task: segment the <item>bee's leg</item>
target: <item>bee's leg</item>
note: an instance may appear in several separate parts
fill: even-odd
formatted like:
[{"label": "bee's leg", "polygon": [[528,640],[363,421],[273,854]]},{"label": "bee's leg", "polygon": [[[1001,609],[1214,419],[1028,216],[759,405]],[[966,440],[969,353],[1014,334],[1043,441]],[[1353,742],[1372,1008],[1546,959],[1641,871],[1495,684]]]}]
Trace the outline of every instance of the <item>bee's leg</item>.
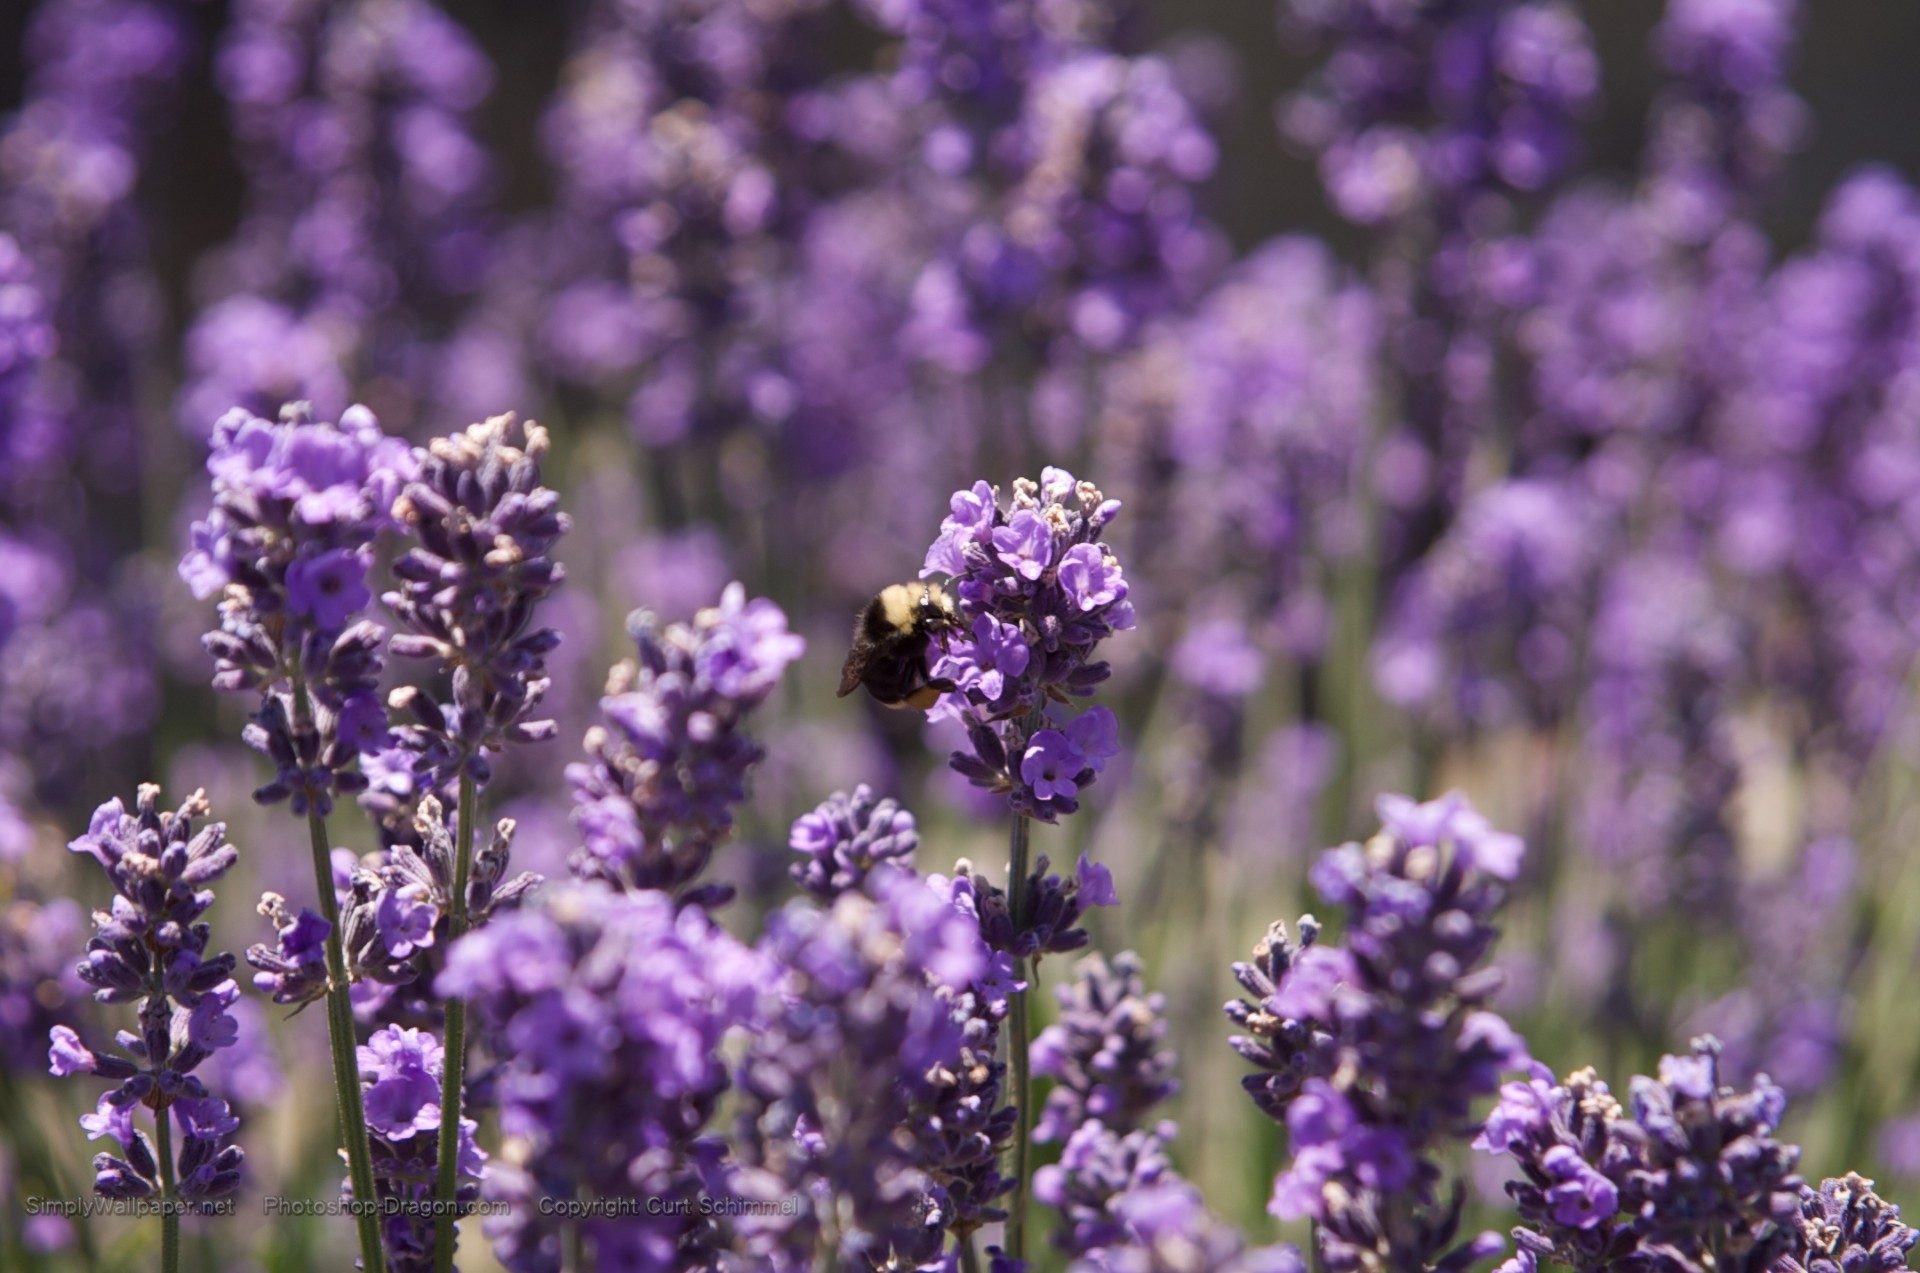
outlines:
[{"label": "bee's leg", "polygon": [[925,683],[927,687],[946,693],[956,692],[959,687],[955,682],[947,678],[930,678]]}]

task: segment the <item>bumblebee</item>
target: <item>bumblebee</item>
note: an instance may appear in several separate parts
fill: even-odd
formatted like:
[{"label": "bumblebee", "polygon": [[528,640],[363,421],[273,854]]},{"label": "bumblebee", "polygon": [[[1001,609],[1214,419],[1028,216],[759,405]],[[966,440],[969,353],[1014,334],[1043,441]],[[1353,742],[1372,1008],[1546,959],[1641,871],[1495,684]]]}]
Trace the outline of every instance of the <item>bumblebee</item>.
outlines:
[{"label": "bumblebee", "polygon": [[944,645],[947,634],[960,626],[951,597],[937,583],[917,582],[888,585],[863,608],[855,623],[852,643],[843,668],[837,696],[844,697],[863,684],[875,700],[887,707],[926,710],[943,694],[958,688],[951,680],[929,676],[928,655],[936,637]]}]

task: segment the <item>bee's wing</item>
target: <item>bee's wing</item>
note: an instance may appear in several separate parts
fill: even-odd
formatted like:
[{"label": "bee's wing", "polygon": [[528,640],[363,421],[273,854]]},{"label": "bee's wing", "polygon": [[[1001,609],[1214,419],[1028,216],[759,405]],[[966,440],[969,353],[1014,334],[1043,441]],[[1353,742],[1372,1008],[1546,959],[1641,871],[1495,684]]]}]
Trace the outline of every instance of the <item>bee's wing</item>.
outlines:
[{"label": "bee's wing", "polygon": [[837,697],[845,697],[859,686],[867,665],[870,651],[868,646],[856,643],[849,651],[843,667],[841,678],[837,692]]}]

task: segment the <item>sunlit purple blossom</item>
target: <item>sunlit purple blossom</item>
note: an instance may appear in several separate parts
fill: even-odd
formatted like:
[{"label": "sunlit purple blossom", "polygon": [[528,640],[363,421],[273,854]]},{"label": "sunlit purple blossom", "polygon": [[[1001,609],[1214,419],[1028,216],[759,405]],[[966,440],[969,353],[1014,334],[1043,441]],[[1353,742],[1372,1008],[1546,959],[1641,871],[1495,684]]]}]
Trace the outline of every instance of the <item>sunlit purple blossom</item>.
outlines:
[{"label": "sunlit purple blossom", "polygon": [[791,830],[788,847],[807,856],[805,861],[793,864],[788,870],[800,887],[822,902],[829,902],[840,893],[861,888],[871,872],[891,864],[909,867],[919,840],[915,817],[893,798],[877,799],[869,787],[861,783],[850,795],[837,791],[814,810],[796,819]]},{"label": "sunlit purple blossom", "polygon": [[[371,1035],[368,1044],[358,1048],[358,1067],[371,1142],[376,1192],[381,1206],[383,1246],[388,1266],[398,1273],[423,1273],[433,1267],[434,1227],[432,1215],[413,1206],[433,1197],[445,1049],[431,1032],[389,1026]],[[474,1202],[487,1175],[486,1156],[473,1139],[479,1125],[463,1116],[458,1133],[458,1201]]]},{"label": "sunlit purple blossom", "polygon": [[136,1004],[140,1032],[121,1032],[116,1041],[126,1056],[93,1051],[70,1026],[55,1026],[50,1035],[49,1067],[56,1075],[92,1074],[117,1086],[102,1098],[101,1114],[81,1122],[91,1138],[113,1135],[127,1157],[95,1156],[96,1191],[111,1197],[150,1197],[163,1189],[154,1143],[130,1121],[133,1106],[144,1103],[156,1118],[177,1118],[185,1136],[178,1150],[178,1195],[194,1202],[222,1198],[239,1187],[244,1152],[227,1141],[239,1124],[193,1072],[217,1050],[235,1044],[239,1028],[226,1011],[239,996],[231,953],[208,954],[209,928],[200,918],[215,900],[209,886],[234,866],[238,851],[224,842],[224,823],[194,831],[192,820],[210,812],[201,792],[170,813],[158,809],[159,787],[141,786],[136,814],[129,814],[117,798],[96,809],[87,832],[68,847],[99,862],[116,890],[111,911],[95,911],[95,932],[78,972],[101,1003]]},{"label": "sunlit purple blossom", "polygon": [[733,808],[744,798],[747,773],[764,751],[744,730],[745,719],[766,699],[786,666],[802,653],[805,640],[787,631],[784,614],[767,599],[748,601],[737,582],[725,589],[719,606],[702,609],[691,624],[661,625],[651,613],[637,610],[628,620],[637,655],[612,669],[601,705],[603,723],[589,729],[584,745],[589,759],[567,768],[582,845],[570,862],[575,875],[604,880],[622,888],[682,891],[698,877],[733,825]]},{"label": "sunlit purple blossom", "polygon": [[[293,404],[276,424],[235,408],[217,422],[207,466],[215,488],[213,509],[193,527],[193,547],[180,564],[180,574],[201,598],[220,594],[221,627],[202,640],[216,662],[216,688],[260,693],[262,704],[244,738],[275,763],[276,777],[255,794],[264,803],[287,799],[297,817],[311,808],[324,816],[337,793],[361,790],[366,779],[351,766],[359,748],[385,737],[375,701],[385,629],[355,616],[372,601],[365,577],[374,541],[394,525],[390,504],[399,484],[417,471],[408,447],[386,436],[365,407],[352,407],[335,424],[312,422],[303,404]],[[341,730],[341,715],[350,709],[352,729]]]},{"label": "sunlit purple blossom", "polygon": [[433,659],[450,680],[443,699],[424,693],[405,698],[406,722],[396,731],[403,747],[416,753],[415,772],[437,784],[463,774],[483,786],[492,773],[485,753],[554,737],[555,724],[534,717],[550,684],[543,659],[562,639],[555,629],[536,626],[537,607],[566,577],[551,553],[572,524],[555,491],[541,485],[543,460],[551,442],[545,429],[505,413],[433,442],[413,455],[417,475],[404,486],[392,510],[411,542],[392,568],[399,587],[381,597],[401,627],[388,646],[396,657]]},{"label": "sunlit purple blossom", "polygon": [[1527,1064],[1526,1044],[1484,1007],[1501,982],[1487,964],[1496,933],[1489,921],[1504,899],[1499,872],[1516,873],[1522,847],[1492,829],[1458,796],[1423,806],[1400,797],[1382,797],[1383,830],[1370,841],[1327,850],[1312,873],[1315,887],[1348,915],[1343,946],[1318,945],[1319,925],[1303,919],[1298,947],[1277,924],[1257,950],[1258,965],[1235,965],[1236,978],[1261,999],[1228,1004],[1229,1016],[1254,1036],[1233,1039],[1235,1048],[1265,1071],[1246,1080],[1256,1105],[1288,1125],[1294,1163],[1276,1179],[1270,1210],[1284,1218],[1313,1217],[1319,1222],[1319,1253],[1330,1269],[1356,1269],[1383,1230],[1395,1259],[1457,1262],[1499,1250],[1498,1234],[1483,1234],[1454,1249],[1462,1195],[1443,1196],[1434,1152],[1470,1123],[1472,1101],[1497,1089],[1501,1072]]},{"label": "sunlit purple blossom", "polygon": [[1077,963],[1073,981],[1056,989],[1061,1018],[1032,1040],[1033,1073],[1056,1080],[1034,1128],[1035,1140],[1043,1143],[1064,1140],[1089,1119],[1097,1120],[1119,1136],[1145,1125],[1146,1112],[1178,1090],[1173,1054],[1164,1048],[1166,1031],[1164,995],[1147,993],[1140,959],[1128,951],[1109,963],[1096,953]]},{"label": "sunlit purple blossom", "polygon": [[1772,1138],[1786,1105],[1783,1091],[1762,1080],[1750,1091],[1738,1091],[1719,1082],[1717,1042],[1698,1038],[1690,1055],[1663,1057],[1658,1080],[1635,1076],[1628,1107],[1623,1108],[1588,1068],[1554,1085],[1550,1072],[1536,1065],[1528,1083],[1508,1083],[1477,1147],[1514,1156],[1526,1174],[1507,1186],[1527,1227],[1513,1230],[1523,1260],[1548,1259],[1576,1265],[1606,1250],[1619,1258],[1660,1256],[1697,1261],[1716,1249],[1751,1251],[1756,1268],[1802,1253],[1801,1200],[1811,1194],[1794,1170],[1800,1150]]},{"label": "sunlit purple blossom", "polygon": [[[676,909],[671,899],[653,890],[623,894],[580,883],[544,895],[537,905],[500,917],[454,944],[437,989],[469,998],[505,1063],[498,1080],[503,1131],[523,1148],[512,1170],[490,1174],[486,1196],[516,1203],[509,1215],[485,1220],[485,1230],[508,1268],[547,1270],[559,1265],[560,1223],[538,1211],[523,1189],[554,1198],[632,1196],[635,1190],[664,1198],[689,1198],[725,1187],[699,1137],[729,1079],[719,1048],[728,1030],[749,1023],[776,970],[715,926],[700,907]],[[710,1243],[713,1239],[690,1213],[593,1219],[586,1226],[587,1251],[672,1250],[681,1242]]]},{"label": "sunlit purple blossom", "polygon": [[[976,785],[1004,793],[1018,811],[1050,821],[1077,809],[1079,792],[1118,749],[1111,715],[1103,708],[1057,725],[1022,722],[1023,713],[1088,695],[1110,671],[1093,657],[1096,645],[1109,634],[1134,627],[1135,617],[1119,567],[1099,537],[1120,506],[1062,469],[1046,468],[1039,482],[1019,479],[1009,511],[988,503],[984,482],[957,494],[923,574],[957,564],[960,568],[948,585],[974,641],[956,642],[938,666],[961,687],[935,707],[935,716],[953,716],[967,724],[973,754],[954,753],[950,763]],[[1084,546],[1100,564],[1096,575],[1085,553],[1066,561],[1066,554]],[[1010,652],[1015,635],[1028,647],[1024,658]],[[984,667],[982,649],[993,660],[991,672]]]}]

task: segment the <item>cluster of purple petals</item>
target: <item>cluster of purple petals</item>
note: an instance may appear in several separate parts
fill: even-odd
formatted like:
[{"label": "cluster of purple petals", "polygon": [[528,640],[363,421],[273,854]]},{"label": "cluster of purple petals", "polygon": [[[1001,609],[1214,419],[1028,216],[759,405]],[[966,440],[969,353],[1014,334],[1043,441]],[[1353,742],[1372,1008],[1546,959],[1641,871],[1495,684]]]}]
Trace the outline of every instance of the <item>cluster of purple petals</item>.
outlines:
[{"label": "cluster of purple petals", "polygon": [[1802,1186],[1799,1224],[1803,1248],[1782,1258],[1776,1266],[1783,1273],[1891,1273],[1908,1268],[1908,1254],[1920,1239],[1920,1231],[1900,1222],[1900,1209],[1876,1195],[1872,1181],[1850,1172],[1847,1176],[1825,1180],[1818,1190]]},{"label": "cluster of purple petals", "polygon": [[1518,875],[1524,848],[1518,838],[1495,829],[1456,792],[1428,804],[1386,795],[1378,803],[1384,828],[1371,841],[1327,850],[1310,875],[1321,896],[1347,913],[1343,945],[1317,943],[1318,926],[1303,920],[1303,945],[1290,948],[1283,930],[1269,933],[1259,965],[1236,964],[1235,975],[1257,999],[1229,1004],[1229,1017],[1252,1032],[1233,1045],[1265,1071],[1247,1084],[1258,1105],[1287,1123],[1294,1162],[1276,1179],[1270,1211],[1284,1219],[1312,1218],[1319,1223],[1319,1254],[1329,1268],[1344,1270],[1383,1260],[1390,1267],[1462,1268],[1500,1248],[1496,1233],[1455,1245],[1462,1195],[1442,1196],[1436,1152],[1473,1128],[1472,1101],[1497,1090],[1501,1073],[1528,1064],[1525,1044],[1499,1016],[1485,1009],[1503,977],[1487,965],[1496,935],[1491,919],[1504,900],[1503,884]]},{"label": "cluster of purple petals", "polygon": [[1071,878],[1049,873],[1050,861],[1045,854],[1037,856],[1028,875],[1026,893],[1028,912],[1025,922],[1016,924],[1006,892],[975,872],[972,864],[964,858],[957,861],[953,877],[929,875],[930,885],[978,923],[980,934],[990,948],[1015,960],[1036,959],[1047,954],[1067,954],[1086,946],[1090,935],[1077,924],[1088,907],[1117,905],[1118,898],[1109,869],[1094,863],[1083,853]]},{"label": "cluster of purple petals", "polygon": [[953,753],[952,766],[976,785],[1005,794],[1015,811],[1050,822],[1077,810],[1079,793],[1120,749],[1112,711],[1097,707],[1060,723],[1044,713],[1048,707],[1088,695],[1111,674],[1108,664],[1094,657],[1099,643],[1112,633],[1133,628],[1136,619],[1119,562],[1100,536],[1120,506],[1063,470],[1048,467],[1038,482],[1018,479],[1008,509],[1000,508],[998,492],[983,481],[954,494],[939,537],[928,551],[922,576],[946,573],[964,635],[947,636],[930,672],[958,686],[930,714],[958,719],[967,727],[972,753]]},{"label": "cluster of purple petals", "polygon": [[[455,875],[453,831],[437,799],[429,795],[420,800],[410,841],[399,841],[361,861],[344,852],[347,863],[335,872],[344,951],[357,1016],[372,1023],[438,1027],[443,1009],[431,991],[436,971],[443,965]],[[282,898],[268,893],[259,910],[276,928],[275,945],[257,944],[247,950],[247,959],[257,970],[254,983],[280,1003],[302,1004],[327,993],[328,983],[324,956],[327,922],[309,909],[290,916]],[[467,912],[470,926],[479,927],[501,912],[516,908],[543,880],[531,871],[507,877],[516,823],[504,818],[475,853],[468,875]]]},{"label": "cluster of purple petals", "polygon": [[1174,1055],[1163,1047],[1167,1028],[1164,995],[1147,992],[1139,956],[1126,951],[1109,963],[1097,952],[1076,964],[1074,979],[1056,990],[1060,1017],[1032,1040],[1032,1073],[1055,1081],[1033,1129],[1036,1142],[1059,1142],[1091,1118],[1122,1135],[1143,1126],[1148,1110],[1178,1091]]},{"label": "cluster of purple petals", "polygon": [[705,1268],[723,1235],[692,1203],[700,1195],[730,1192],[717,1172],[722,1149],[702,1133],[730,1079],[720,1046],[729,1028],[750,1024],[777,971],[717,927],[700,907],[679,908],[658,892],[623,893],[581,884],[542,894],[539,903],[500,917],[454,944],[435,990],[471,1002],[502,1061],[496,1083],[505,1149],[487,1177],[486,1195],[513,1203],[510,1213],[484,1222],[498,1259],[515,1272],[561,1268],[561,1223],[535,1207],[537,1198],[661,1199],[689,1203],[684,1212],[618,1214],[581,1221],[586,1253],[606,1267]]},{"label": "cluster of purple petals", "polygon": [[1578,122],[1598,94],[1600,69],[1586,28],[1570,4],[1530,0],[1409,6],[1390,0],[1286,0],[1282,7],[1283,29],[1338,46],[1307,88],[1286,103],[1282,119],[1291,138],[1319,155],[1323,182],[1337,210],[1354,222],[1375,225],[1421,210],[1452,221],[1479,193],[1539,192],[1564,170],[1578,150]]},{"label": "cluster of purple petals", "polygon": [[191,821],[209,813],[203,793],[197,793],[172,812],[159,809],[159,787],[143,785],[133,814],[115,799],[95,810],[88,832],[70,843],[69,850],[91,856],[104,870],[115,891],[110,910],[94,913],[95,930],[77,972],[101,1003],[137,1005],[139,1028],[115,1036],[123,1055],[92,1051],[71,1027],[59,1024],[49,1031],[51,1072],[62,1077],[86,1072],[116,1084],[80,1122],[92,1139],[110,1135],[120,1144],[124,1158],[101,1152],[94,1159],[96,1193],[115,1198],[147,1198],[162,1192],[162,1172],[152,1140],[134,1124],[134,1110],[144,1104],[156,1118],[175,1118],[184,1136],[173,1169],[179,1198],[207,1202],[231,1194],[239,1185],[244,1152],[228,1142],[239,1120],[193,1071],[216,1052],[237,1042],[239,1026],[228,1010],[238,998],[233,954],[208,952],[210,929],[202,917],[215,898],[208,886],[230,870],[239,856],[218,822],[195,831]]},{"label": "cluster of purple petals", "polygon": [[1635,1076],[1625,1109],[1588,1068],[1558,1083],[1536,1062],[1531,1079],[1506,1084],[1474,1146],[1514,1157],[1524,1176],[1506,1186],[1526,1226],[1513,1230],[1518,1253],[1502,1268],[1512,1273],[1531,1273],[1544,1261],[1581,1269],[1727,1266],[1759,1272],[1808,1255],[1807,1235],[1819,1227],[1802,1224],[1802,1198],[1811,1194],[1809,1216],[1825,1213],[1831,1200],[1806,1188],[1795,1170],[1800,1150],[1772,1138],[1786,1105],[1785,1092],[1761,1078],[1751,1090],[1738,1091],[1719,1082],[1717,1041],[1696,1039],[1690,1055],[1663,1057],[1658,1079]]},{"label": "cluster of purple petals", "polygon": [[[589,730],[584,745],[589,759],[566,769],[575,805],[573,818],[583,844],[569,862],[575,874],[624,888],[683,892],[699,875],[732,828],[734,808],[744,799],[746,774],[765,752],[743,729],[747,718],[769,695],[788,664],[804,652],[804,639],[788,631],[785,615],[771,599],[748,599],[736,582],[725,589],[718,605],[701,610],[691,624],[660,625],[652,614],[639,610],[628,621],[637,656],[613,668],[601,706],[602,722]],[[712,885],[700,890],[700,898],[717,905],[729,892]]]},{"label": "cluster of purple petals", "polygon": [[802,890],[823,903],[843,893],[860,888],[870,873],[885,864],[909,867],[919,840],[915,816],[892,798],[876,799],[870,787],[860,783],[851,794],[836,792],[814,810],[795,820],[788,846],[806,857],[788,869]]},{"label": "cluster of purple petals", "polygon": [[[735,1190],[750,1198],[796,1194],[804,1200],[800,1217],[741,1220],[735,1248],[762,1268],[807,1270],[836,1243],[831,1259],[885,1266],[888,1258],[918,1268],[939,1259],[951,1224],[966,1232],[986,1217],[983,1209],[963,1218],[958,1208],[988,1208],[1000,1186],[984,1182],[980,1149],[1007,1130],[981,1094],[994,1076],[969,1073],[979,1066],[996,1069],[986,1049],[996,1015],[1004,1014],[1007,969],[981,939],[977,917],[954,905],[945,891],[906,871],[890,870],[869,875],[866,892],[842,893],[827,910],[800,900],[771,915],[759,950],[775,973],[738,1077],[743,1106],[732,1144],[738,1157]],[[950,1128],[929,1116],[944,1113],[963,1120]]]},{"label": "cluster of purple petals", "polygon": [[215,688],[260,694],[262,705],[244,736],[275,763],[276,776],[255,794],[263,804],[289,800],[295,815],[328,813],[336,793],[360,791],[366,779],[350,767],[358,756],[390,745],[387,710],[377,691],[384,629],[357,616],[373,602],[368,580],[376,537],[393,526],[392,503],[418,469],[410,448],[386,435],[365,407],[349,408],[338,425],[310,420],[304,404],[292,404],[275,424],[236,407],[216,424],[207,468],[213,479],[213,508],[192,527],[192,547],[178,567],[197,597],[220,596],[221,626],[202,640],[216,661]]},{"label": "cluster of purple petals", "polygon": [[246,951],[247,962],[257,970],[253,979],[256,988],[268,994],[276,1003],[302,1005],[324,996],[330,987],[325,944],[331,930],[327,920],[307,907],[295,915],[289,913],[283,896],[270,892],[263,895],[257,911],[273,925],[276,938],[272,946],[259,942]]},{"label": "cluster of purple petals", "polygon": [[227,100],[246,187],[246,212],[232,240],[202,262],[195,282],[202,308],[184,340],[186,377],[177,399],[182,426],[197,435],[217,412],[236,402],[262,411],[287,398],[312,399],[326,414],[343,408],[354,385],[378,383],[380,413],[403,428],[430,410],[429,402],[469,407],[481,386],[494,402],[513,399],[521,388],[511,347],[487,339],[488,321],[461,309],[492,268],[496,248],[482,213],[493,182],[493,160],[473,134],[474,115],[491,88],[493,69],[472,37],[431,0],[244,0],[236,6],[214,58],[214,81]]},{"label": "cluster of purple petals", "polygon": [[1288,1245],[1249,1251],[1238,1233],[1206,1211],[1198,1190],[1177,1174],[1166,1151],[1177,1131],[1172,1121],[1147,1122],[1153,1107],[1173,1093],[1174,1056],[1157,1048],[1165,1030],[1163,997],[1145,993],[1137,956],[1119,955],[1111,969],[1098,954],[1080,962],[1073,982],[1059,989],[1062,1019],[1033,1042],[1034,1073],[1056,1079],[1034,1137],[1039,1142],[1065,1141],[1059,1161],[1037,1169],[1033,1181],[1034,1197],[1059,1211],[1063,1223],[1053,1234],[1053,1244],[1073,1260],[1076,1273],[1192,1270],[1196,1273],[1304,1273],[1298,1250]]},{"label": "cluster of purple petals", "polygon": [[382,596],[401,629],[389,643],[395,657],[432,659],[452,680],[446,702],[424,692],[402,690],[392,699],[405,721],[396,731],[396,747],[412,755],[414,772],[430,790],[464,776],[483,786],[492,775],[486,752],[554,737],[555,722],[533,718],[549,685],[544,659],[562,639],[555,629],[535,626],[536,607],[564,580],[564,570],[550,554],[571,525],[555,491],[541,485],[541,465],[551,442],[545,429],[505,413],[441,439],[414,453],[417,472],[400,493],[392,512],[411,542],[392,567],[397,589]]},{"label": "cluster of purple petals", "polygon": [[1007,1218],[1001,1201],[1019,1182],[1002,1168],[1016,1131],[1017,1109],[1005,1100],[1006,1063],[999,1054],[1002,1027],[1012,1003],[1011,994],[1025,985],[1015,980],[1012,958],[995,950],[975,978],[963,986],[936,985],[933,990],[947,1005],[959,1038],[955,1062],[928,1070],[925,1087],[917,1090],[909,1105],[907,1126],[921,1147],[921,1166],[933,1183],[929,1201],[958,1242],[967,1242],[981,1226]]},{"label": "cluster of purple petals", "polygon": [[[387,1267],[399,1273],[426,1273],[434,1267],[435,1226],[430,1204],[434,1198],[445,1050],[437,1037],[425,1030],[389,1026],[374,1033],[356,1052],[377,1194],[381,1210],[382,1245]],[[457,1201],[464,1205],[477,1201],[488,1172],[485,1153],[475,1144],[476,1122],[463,1117],[459,1134]]]},{"label": "cluster of purple petals", "polygon": [[[1001,1170],[1004,1153],[1014,1133],[1017,1110],[1002,1099],[1006,1065],[998,1055],[1001,1027],[1009,1009],[1011,992],[1023,986],[1013,978],[1014,960],[1006,951],[994,948],[968,886],[974,882],[963,874],[966,883],[931,876],[925,883],[975,924],[991,952],[977,976],[964,984],[937,984],[933,992],[946,1003],[959,1040],[954,1063],[934,1067],[909,1101],[907,1129],[921,1147],[920,1164],[939,1192],[926,1206],[937,1210],[944,1227],[963,1242],[984,1224],[1006,1218],[997,1201],[1015,1185]],[[875,802],[870,789],[861,784],[851,798],[840,792],[794,823],[793,845],[811,857],[792,871],[800,886],[824,905],[855,891],[883,901],[895,890],[920,884],[909,860],[918,840],[914,817],[891,799]]]}]

